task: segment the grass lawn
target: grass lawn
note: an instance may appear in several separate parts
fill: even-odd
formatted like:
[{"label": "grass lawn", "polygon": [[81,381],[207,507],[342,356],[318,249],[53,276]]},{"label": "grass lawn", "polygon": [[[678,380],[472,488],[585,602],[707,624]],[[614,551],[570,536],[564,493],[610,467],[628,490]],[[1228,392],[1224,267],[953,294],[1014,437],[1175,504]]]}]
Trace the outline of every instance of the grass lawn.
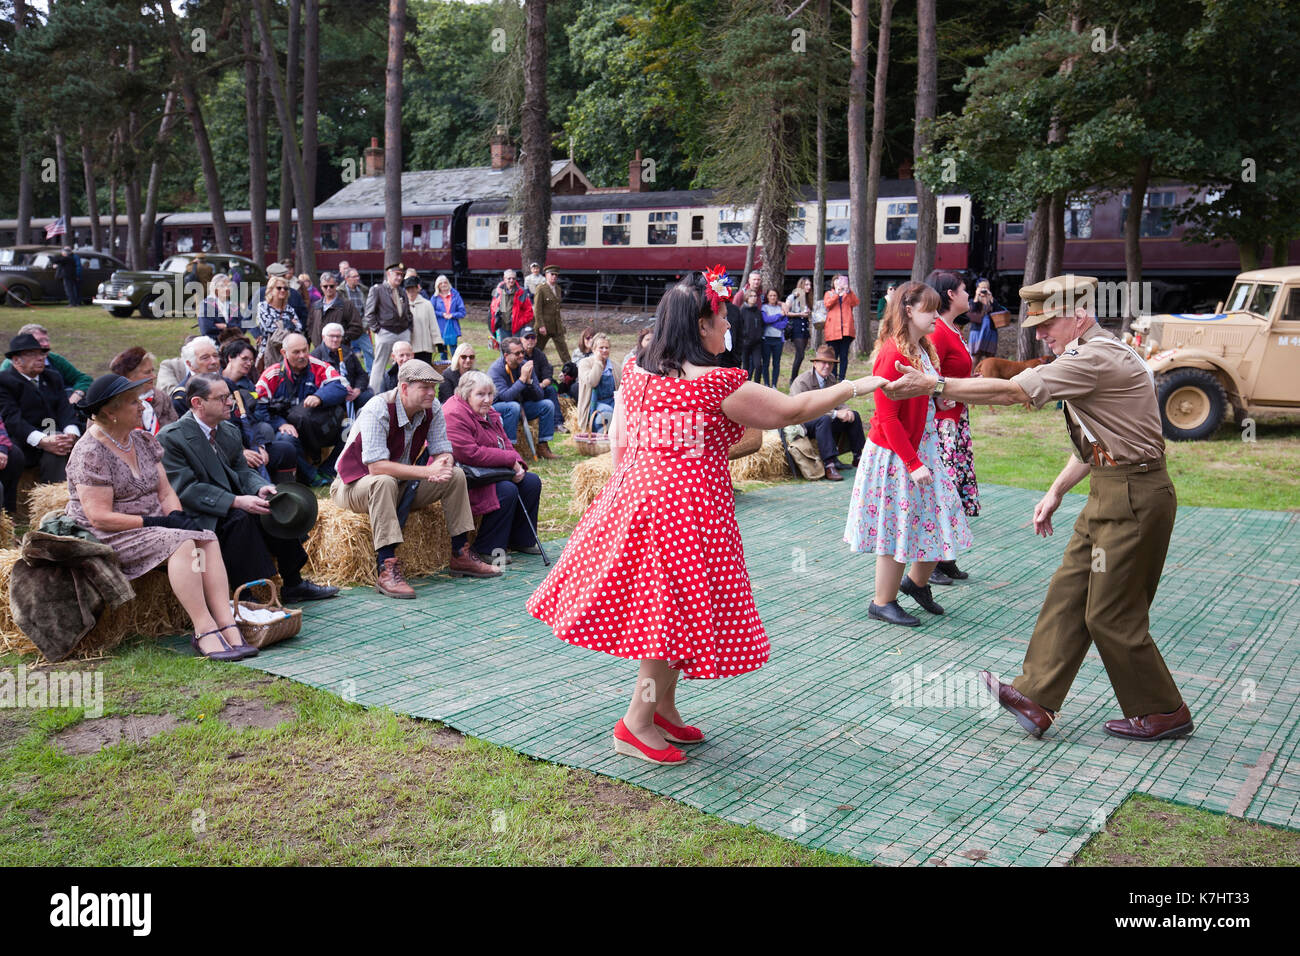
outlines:
[{"label": "grass lawn", "polygon": [[[852,865],[857,862],[720,820],[628,784],[538,761],[432,723],[350,704],[333,694],[240,668],[215,665],[137,641],[98,661],[62,666],[104,673],[104,721],[87,720],[80,709],[0,710],[0,865],[46,864],[529,863]],[[1253,824],[1136,795],[1125,803],[1078,857],[1078,865],[1292,865],[1300,863],[1300,833]],[[1300,419],[1260,423],[1256,443],[1245,443],[1230,422],[1210,441],[1169,446],[1169,459],[1182,505],[1296,509],[1293,475],[1300,464]],[[0,339],[7,341],[26,320],[49,326],[55,349],[90,374],[101,374],[114,353],[139,343],[163,359],[175,355],[191,324],[183,320],[119,320],[95,308],[40,307],[27,311],[0,309]],[[972,414],[979,478],[988,482],[1045,490],[1065,460],[1068,448],[1059,412],[1018,408],[978,409]],[[564,538],[578,521],[568,510],[570,469],[581,460],[566,437],[555,443],[560,460],[536,463],[545,487],[540,524],[544,537]],[[613,326],[616,361],[632,346],[635,325]],[[852,373],[867,374],[865,359],[854,359]],[[0,657],[2,669],[32,662]],[[854,403],[869,418],[869,399]]]}]

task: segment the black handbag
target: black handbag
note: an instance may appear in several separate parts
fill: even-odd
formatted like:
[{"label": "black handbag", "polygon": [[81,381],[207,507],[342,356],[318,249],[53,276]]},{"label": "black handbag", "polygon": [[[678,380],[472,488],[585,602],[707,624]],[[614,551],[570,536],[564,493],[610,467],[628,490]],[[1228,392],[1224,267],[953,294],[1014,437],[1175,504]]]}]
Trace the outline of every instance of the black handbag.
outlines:
[{"label": "black handbag", "polygon": [[458,463],[466,478],[467,485],[474,487],[498,482],[504,480],[513,480],[515,476],[514,468],[498,467],[476,466]]}]

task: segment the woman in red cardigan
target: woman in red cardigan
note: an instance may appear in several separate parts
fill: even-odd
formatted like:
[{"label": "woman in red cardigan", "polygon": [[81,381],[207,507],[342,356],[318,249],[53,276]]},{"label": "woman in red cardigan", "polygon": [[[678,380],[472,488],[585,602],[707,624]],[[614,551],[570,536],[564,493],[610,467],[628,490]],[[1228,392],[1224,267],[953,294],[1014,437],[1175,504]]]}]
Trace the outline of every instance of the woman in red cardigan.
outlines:
[{"label": "woman in red cardigan", "polygon": [[[971,537],[958,493],[940,460],[932,399],[924,396],[898,402],[877,391],[872,422],[853,491],[844,538],[853,551],[876,553],[875,598],[868,608],[869,617],[904,626],[918,626],[921,621],[900,607],[896,597],[901,590],[932,614],[942,614],[944,609],[933,600],[929,580],[938,560],[955,558],[958,551],[970,547]],[[935,325],[940,296],[925,283],[908,282],[896,291],[884,315],[873,359],[873,372],[889,380],[899,377],[895,361],[939,375],[938,361],[929,336]],[[912,569],[905,578],[904,571],[910,561]]]},{"label": "woman in red cardigan", "polygon": [[541,489],[541,478],[528,470],[504,431],[501,416],[492,407],[496,388],[486,373],[468,369],[461,374],[455,393],[442,406],[448,436],[456,463],[484,467],[511,467],[514,473],[511,479],[468,488],[472,515],[483,517],[473,545],[474,549],[485,561],[508,564],[507,549],[529,554],[540,554],[527,519],[536,527]]},{"label": "woman in red cardigan", "polygon": [[[965,315],[970,305],[970,297],[960,276],[953,272],[935,271],[927,278],[927,282],[940,296],[939,314],[930,337],[938,357],[939,365],[946,379],[969,378],[972,373],[972,358],[956,326],[956,318]],[[967,518],[980,514],[978,485],[973,464],[973,449],[967,405],[942,399],[937,402],[936,427],[942,464],[955,484]],[[966,579],[969,575],[958,568],[955,560],[938,562],[931,584],[946,585],[957,579]]]}]

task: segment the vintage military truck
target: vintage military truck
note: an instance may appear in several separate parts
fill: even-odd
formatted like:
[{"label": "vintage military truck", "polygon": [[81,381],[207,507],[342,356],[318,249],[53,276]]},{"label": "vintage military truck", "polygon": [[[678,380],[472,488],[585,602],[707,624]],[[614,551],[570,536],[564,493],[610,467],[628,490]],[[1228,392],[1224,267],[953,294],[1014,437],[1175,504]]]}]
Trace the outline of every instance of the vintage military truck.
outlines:
[{"label": "vintage military truck", "polygon": [[1210,437],[1221,424],[1229,406],[1233,409],[1237,424],[1261,414],[1300,413],[1300,266],[1252,270],[1238,275],[1227,300],[1212,314],[1176,314],[1141,317],[1132,324],[1137,343],[1154,373],[1165,437],[1178,440],[1198,440]]}]

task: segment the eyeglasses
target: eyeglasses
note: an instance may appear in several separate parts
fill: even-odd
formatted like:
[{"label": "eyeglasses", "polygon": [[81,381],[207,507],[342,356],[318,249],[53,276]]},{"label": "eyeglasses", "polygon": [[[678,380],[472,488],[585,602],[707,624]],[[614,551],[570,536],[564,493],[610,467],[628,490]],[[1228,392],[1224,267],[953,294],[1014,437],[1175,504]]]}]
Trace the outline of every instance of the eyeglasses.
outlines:
[{"label": "eyeglasses", "polygon": [[337,284],[324,284],[320,287],[323,289],[333,289],[337,288]]},{"label": "eyeglasses", "polygon": [[219,396],[209,396],[208,401],[220,402],[224,404],[233,404],[235,398],[229,393]]}]

